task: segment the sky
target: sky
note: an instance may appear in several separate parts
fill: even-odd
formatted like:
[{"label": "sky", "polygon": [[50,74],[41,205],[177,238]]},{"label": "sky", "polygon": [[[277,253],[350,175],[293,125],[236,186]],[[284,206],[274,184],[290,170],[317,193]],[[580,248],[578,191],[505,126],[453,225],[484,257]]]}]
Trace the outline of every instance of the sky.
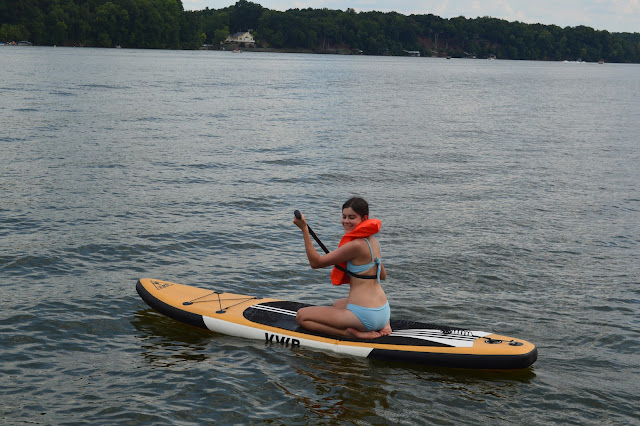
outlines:
[{"label": "sky", "polygon": [[[562,27],[583,25],[599,30],[607,30],[611,32],[640,32],[640,0],[249,0],[271,10],[283,11],[294,8],[334,9],[345,10],[350,7],[358,12],[374,10],[384,12],[394,11],[405,15],[416,14],[432,14],[445,18],[461,16],[472,18],[487,16],[513,21],[529,23],[553,24]],[[181,0],[185,10],[219,9],[235,4],[237,0]]]}]

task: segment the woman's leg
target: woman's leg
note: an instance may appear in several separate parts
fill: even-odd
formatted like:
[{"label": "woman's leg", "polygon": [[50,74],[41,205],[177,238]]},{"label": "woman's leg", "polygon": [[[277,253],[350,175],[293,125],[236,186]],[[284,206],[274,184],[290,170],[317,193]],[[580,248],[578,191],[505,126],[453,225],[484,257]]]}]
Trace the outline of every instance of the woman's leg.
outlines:
[{"label": "woman's leg", "polygon": [[306,329],[323,333],[344,337],[351,337],[347,329],[354,329],[364,331],[364,327],[359,319],[351,312],[345,309],[332,306],[312,306],[299,309],[297,313],[296,320],[299,325]]},{"label": "woman's leg", "polygon": [[337,308],[346,309],[346,307],[348,303],[348,299],[346,298],[342,298],[337,300],[333,303],[333,306]]}]

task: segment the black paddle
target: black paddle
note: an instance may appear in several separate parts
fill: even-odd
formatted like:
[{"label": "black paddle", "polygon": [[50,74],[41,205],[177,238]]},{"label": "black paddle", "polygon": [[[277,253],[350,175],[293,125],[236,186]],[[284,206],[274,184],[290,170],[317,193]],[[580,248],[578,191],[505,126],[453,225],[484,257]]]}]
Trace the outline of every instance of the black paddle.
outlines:
[{"label": "black paddle", "polygon": [[[334,265],[337,269],[346,273],[351,276],[364,279],[377,279],[377,275],[362,275],[354,273],[338,265]],[[315,233],[307,223],[307,226],[310,234],[324,251],[328,255],[329,251],[326,247],[320,240]],[[294,210],[294,216],[298,219],[302,218],[301,214],[299,210]]]},{"label": "black paddle", "polygon": [[[308,224],[307,225],[310,234],[324,251],[325,253],[329,253],[329,251],[326,247],[320,240]],[[294,214],[297,219],[301,219],[302,218],[301,214],[299,210],[294,210]]]}]

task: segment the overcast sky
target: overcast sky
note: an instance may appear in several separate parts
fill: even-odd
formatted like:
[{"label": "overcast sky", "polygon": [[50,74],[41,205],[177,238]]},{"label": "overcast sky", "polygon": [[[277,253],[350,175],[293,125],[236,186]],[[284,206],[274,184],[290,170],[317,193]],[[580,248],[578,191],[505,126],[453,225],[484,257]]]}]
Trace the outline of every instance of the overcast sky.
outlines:
[{"label": "overcast sky", "polygon": [[[359,12],[375,10],[384,12],[395,11],[406,15],[413,14],[432,14],[446,18],[461,16],[472,18],[480,16],[489,16],[512,21],[531,23],[553,24],[562,27],[584,25],[600,30],[607,30],[611,32],[640,32],[640,0],[252,0],[266,8],[282,11],[293,8],[324,8],[344,10],[351,7]],[[237,0],[182,0],[185,10],[201,10],[207,7],[211,9],[218,9],[234,5]]]}]

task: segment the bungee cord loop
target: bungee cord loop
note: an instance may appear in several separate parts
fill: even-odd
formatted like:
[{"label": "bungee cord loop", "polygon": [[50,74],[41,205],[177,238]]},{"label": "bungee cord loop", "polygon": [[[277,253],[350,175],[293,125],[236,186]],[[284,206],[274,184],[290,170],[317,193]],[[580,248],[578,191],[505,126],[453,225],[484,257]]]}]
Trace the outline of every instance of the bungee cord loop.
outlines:
[{"label": "bungee cord loop", "polygon": [[[226,310],[230,308],[238,305],[250,300],[257,300],[262,298],[257,296],[248,297],[223,299],[219,296],[225,293],[218,291],[213,291],[210,293],[191,300],[183,302],[183,305],[192,305],[195,303],[201,303],[218,302],[219,310],[215,312],[219,314],[226,313]],[[223,308],[222,301],[228,302],[229,301],[239,301],[237,303],[227,306]],[[214,294],[217,295],[217,299],[202,300]]]}]

